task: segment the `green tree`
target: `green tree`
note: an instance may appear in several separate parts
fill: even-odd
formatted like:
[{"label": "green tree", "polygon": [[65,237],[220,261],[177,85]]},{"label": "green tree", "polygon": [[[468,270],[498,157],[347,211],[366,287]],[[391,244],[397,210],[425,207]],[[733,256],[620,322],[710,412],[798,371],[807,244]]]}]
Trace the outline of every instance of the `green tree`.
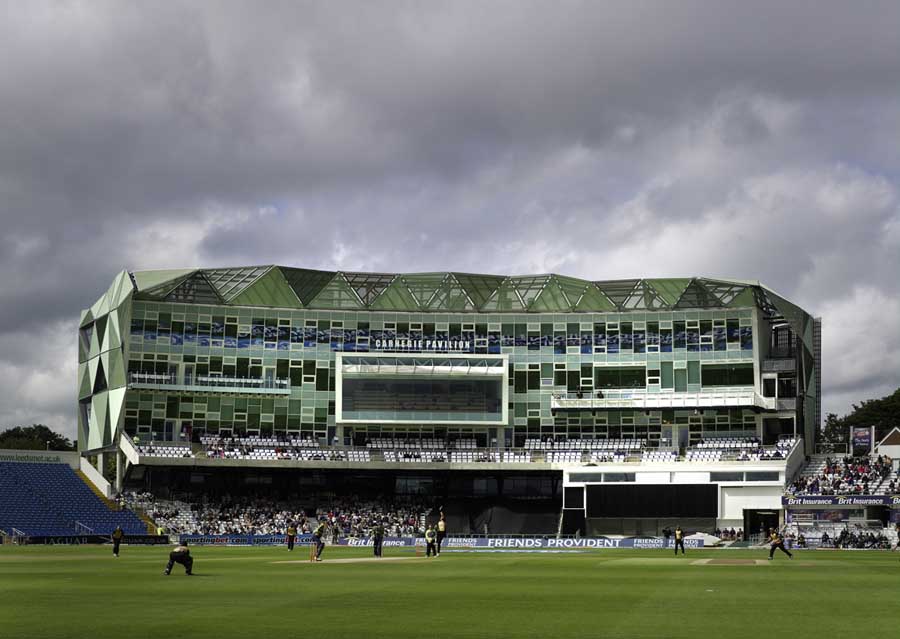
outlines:
[{"label": "green tree", "polygon": [[13,427],[0,433],[0,448],[24,450],[38,450],[71,451],[75,448],[70,440],[42,424],[36,424],[29,427]]},{"label": "green tree", "polygon": [[834,414],[827,414],[823,428],[822,441],[832,443],[848,443],[850,428],[855,427],[864,427],[875,426],[875,436],[876,442],[880,440],[895,427],[900,427],[900,388],[891,394],[880,399],[864,400],[859,404],[852,405],[852,411],[846,415],[839,417]]}]

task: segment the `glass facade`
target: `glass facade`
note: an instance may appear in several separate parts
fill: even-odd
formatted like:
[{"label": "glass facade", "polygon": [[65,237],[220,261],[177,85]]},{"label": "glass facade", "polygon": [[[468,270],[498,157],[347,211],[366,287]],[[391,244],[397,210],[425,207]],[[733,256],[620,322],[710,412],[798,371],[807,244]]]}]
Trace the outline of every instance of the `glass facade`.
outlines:
[{"label": "glass facade", "polygon": [[[724,409],[696,420],[692,411],[642,411],[625,409],[596,411],[554,411],[550,403],[554,395],[577,392],[587,396],[613,388],[655,392],[701,392],[705,386],[753,385],[753,309],[659,312],[540,314],[468,313],[464,314],[322,311],[175,304],[134,300],[128,341],[128,371],[212,376],[287,379],[291,395],[269,398],[187,395],[131,390],[126,400],[125,429],[131,433],[164,433],[168,421],[177,433],[183,423],[211,432],[300,433],[321,438],[335,436],[335,353],[467,354],[509,355],[509,417],[491,436],[515,445],[533,437],[663,437],[666,423],[692,423],[692,432],[743,432],[755,430],[742,410]],[[357,391],[367,390],[369,397],[387,397],[388,388],[373,389],[368,379],[343,400],[344,419],[417,423],[424,437],[447,424],[493,420],[499,395],[477,389],[481,409],[468,411],[451,403],[436,412],[407,401],[406,406],[369,406]],[[397,395],[429,397],[436,402],[450,399],[450,387],[400,389],[395,380]],[[353,423],[354,432],[394,432],[389,426]]]},{"label": "glass facade", "polygon": [[[110,442],[120,427],[132,434],[173,439],[186,432],[303,434],[326,441],[358,434],[442,436],[452,433],[474,435],[481,441],[519,447],[528,438],[592,437],[665,439],[688,430],[692,441],[713,433],[758,433],[762,427],[761,413],[778,410],[761,389],[771,374],[759,375],[768,358],[791,356],[805,363],[812,357],[807,337],[813,324],[811,316],[758,283],[693,278],[590,281],[556,275],[503,276],[459,273],[392,274],[322,271],[276,266],[256,266],[220,269],[122,272],[101,300],[83,312],[79,327],[79,409],[79,442]],[[447,380],[436,379],[425,389],[419,380],[364,380],[342,399],[337,358],[391,356],[503,359],[502,395],[485,382],[460,390]],[[788,373],[778,373],[774,399],[799,396],[808,441],[818,400],[817,360],[786,382]],[[751,402],[706,401],[698,411],[670,399],[728,393],[736,388]],[[393,392],[412,401],[375,405]],[[504,418],[495,419],[499,400]],[[770,332],[787,326],[786,335]]]}]

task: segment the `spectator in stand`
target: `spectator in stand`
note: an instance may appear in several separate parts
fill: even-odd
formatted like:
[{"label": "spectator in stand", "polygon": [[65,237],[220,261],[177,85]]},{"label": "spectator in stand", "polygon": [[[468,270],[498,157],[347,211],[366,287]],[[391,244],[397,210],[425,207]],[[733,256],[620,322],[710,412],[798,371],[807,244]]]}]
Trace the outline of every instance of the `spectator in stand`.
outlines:
[{"label": "spectator in stand", "polygon": [[[827,458],[822,472],[815,476],[802,476],[797,478],[788,489],[788,493],[799,494],[845,495],[871,495],[872,486],[881,485],[892,473],[892,460],[886,456],[879,456],[875,459],[864,457],[855,458],[845,457],[840,462]],[[890,484],[884,488],[889,490]]]}]

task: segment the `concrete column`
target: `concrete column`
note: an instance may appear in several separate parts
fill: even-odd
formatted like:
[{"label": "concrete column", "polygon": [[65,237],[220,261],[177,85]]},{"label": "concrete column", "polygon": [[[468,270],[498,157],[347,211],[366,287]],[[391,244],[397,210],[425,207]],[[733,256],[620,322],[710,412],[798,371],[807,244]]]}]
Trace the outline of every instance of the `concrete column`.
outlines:
[{"label": "concrete column", "polygon": [[99,473],[105,478],[106,454],[101,452],[97,456],[97,465],[96,467]]},{"label": "concrete column", "polygon": [[122,493],[123,489],[124,474],[126,461],[123,451],[117,449],[116,454],[116,473],[114,490],[117,494]]}]

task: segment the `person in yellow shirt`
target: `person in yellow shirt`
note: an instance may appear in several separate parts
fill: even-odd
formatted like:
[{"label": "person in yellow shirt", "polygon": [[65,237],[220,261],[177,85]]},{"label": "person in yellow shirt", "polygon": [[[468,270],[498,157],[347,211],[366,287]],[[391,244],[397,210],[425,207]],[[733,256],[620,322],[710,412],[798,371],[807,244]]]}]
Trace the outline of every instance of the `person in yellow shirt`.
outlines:
[{"label": "person in yellow shirt", "polygon": [[784,553],[788,555],[789,559],[793,559],[793,555],[785,548],[782,536],[774,529],[769,529],[770,551],[768,559],[772,561],[776,549],[780,549]]},{"label": "person in yellow shirt", "polygon": [[446,536],[446,522],[444,513],[441,510],[440,518],[437,524],[436,537],[436,553],[439,557],[442,547],[442,544]]},{"label": "person in yellow shirt", "polygon": [[684,532],[678,524],[674,532],[674,547],[675,555],[677,556],[679,547],[680,547],[683,555],[685,554],[684,537]]},{"label": "person in yellow shirt", "polygon": [[286,533],[288,551],[293,551],[294,547],[297,531],[296,525],[293,523],[289,523]]},{"label": "person in yellow shirt", "polygon": [[426,549],[426,557],[430,558],[432,555],[437,556],[436,543],[436,533],[433,526],[429,525],[425,533]]}]

